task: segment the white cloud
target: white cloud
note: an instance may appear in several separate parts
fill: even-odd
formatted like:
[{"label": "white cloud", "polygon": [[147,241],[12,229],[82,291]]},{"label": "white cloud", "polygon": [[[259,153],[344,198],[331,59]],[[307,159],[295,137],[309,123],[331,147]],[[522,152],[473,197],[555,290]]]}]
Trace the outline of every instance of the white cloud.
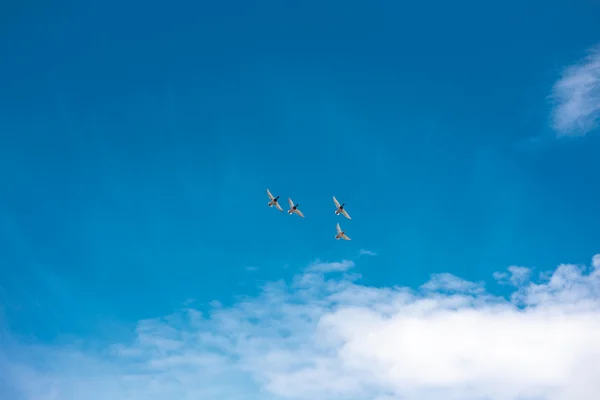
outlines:
[{"label": "white cloud", "polygon": [[[279,281],[268,284],[259,297],[245,299],[232,307],[219,306],[207,316],[189,308],[165,317],[141,321],[137,325],[134,340],[98,350],[98,346],[77,347],[11,345],[12,353],[0,357],[0,371],[6,371],[0,387],[8,387],[20,396],[12,395],[9,400],[97,400],[110,398],[128,400],[212,399],[417,400],[440,398],[447,400],[596,400],[600,386],[600,269],[573,265],[561,265],[535,282],[528,281],[529,271],[521,267],[509,269],[515,287],[510,300],[487,292],[483,284],[466,281],[449,274],[436,275],[418,290],[401,287],[379,288],[359,285],[359,276],[345,273],[354,264],[346,261],[339,263],[315,263],[288,284]],[[598,254],[591,263],[597,266],[600,261]],[[324,272],[345,272],[331,277]]]},{"label": "white cloud", "polygon": [[600,254],[598,254],[593,257],[592,264],[593,268],[598,269],[600,269]]},{"label": "white cloud", "polygon": [[509,274],[505,272],[494,272],[493,274],[493,278],[503,284],[505,284],[507,279],[509,276]]},{"label": "white cloud", "polygon": [[359,255],[376,256],[377,256],[377,253],[374,252],[366,249],[360,249],[359,254]]},{"label": "white cloud", "polygon": [[443,273],[441,274],[436,274],[432,275],[430,281],[421,286],[422,289],[427,291],[446,292],[478,293],[484,292],[484,285],[482,282],[476,283],[467,281],[447,273]]},{"label": "white cloud", "polygon": [[524,285],[529,278],[531,272],[529,268],[524,267],[514,266],[510,266],[508,269],[511,274],[510,281],[514,286]]},{"label": "white cloud", "polygon": [[583,135],[597,128],[600,117],[600,45],[591,50],[589,55],[577,63],[565,69],[561,78],[553,86],[551,98],[554,102],[552,121],[553,126],[559,136],[570,136]]},{"label": "white cloud", "polygon": [[513,286],[519,286],[524,284],[528,281],[531,274],[531,270],[529,268],[517,266],[511,266],[507,268],[508,272],[494,272],[493,277],[501,284],[509,284]]},{"label": "white cloud", "polygon": [[314,272],[344,272],[355,266],[354,262],[348,260],[344,260],[341,262],[323,262],[319,260],[309,266],[307,270]]}]

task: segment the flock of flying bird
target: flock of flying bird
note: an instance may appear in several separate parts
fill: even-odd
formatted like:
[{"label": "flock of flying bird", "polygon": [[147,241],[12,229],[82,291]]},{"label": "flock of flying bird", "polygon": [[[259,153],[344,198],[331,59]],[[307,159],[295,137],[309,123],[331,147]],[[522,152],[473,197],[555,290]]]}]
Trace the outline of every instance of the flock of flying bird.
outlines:
[{"label": "flock of flying bird", "polygon": [[[333,201],[336,208],[335,215],[343,214],[347,219],[351,219],[351,218],[344,208],[345,203],[340,204],[337,199],[333,195]],[[270,199],[268,206],[271,207],[275,206],[278,209],[283,212],[283,210],[278,201],[281,196],[274,197],[267,188],[267,193]],[[288,198],[290,208],[287,213],[291,216],[293,212],[303,218],[304,218],[303,213],[299,210],[298,205],[293,202],[291,198]],[[337,234],[335,236],[336,240],[342,239],[347,240],[351,240],[340,227],[339,222],[336,225]]]}]

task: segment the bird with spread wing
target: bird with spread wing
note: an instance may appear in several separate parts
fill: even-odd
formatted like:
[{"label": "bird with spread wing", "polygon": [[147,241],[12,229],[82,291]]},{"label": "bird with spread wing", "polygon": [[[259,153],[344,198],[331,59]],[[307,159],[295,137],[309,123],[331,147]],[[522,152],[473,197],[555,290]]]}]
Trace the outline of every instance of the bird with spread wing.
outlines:
[{"label": "bird with spread wing", "polygon": [[335,237],[338,241],[340,238],[346,240],[351,240],[345,233],[345,231],[342,231],[341,227],[340,226],[338,222],[336,225],[337,233]]},{"label": "bird with spread wing", "polygon": [[335,205],[337,208],[335,212],[336,215],[339,215],[340,213],[346,217],[347,219],[351,219],[351,218],[344,208],[345,203],[340,205],[340,204],[336,198],[337,197],[333,196],[333,201]]},{"label": "bird with spread wing", "polygon": [[280,197],[281,196],[274,197],[269,190],[270,189],[267,189],[267,193],[270,199],[269,203],[268,204],[269,207],[275,206],[278,209],[283,212],[283,210],[280,205],[279,206],[278,200]]},{"label": "bird with spread wing", "polygon": [[294,205],[294,203],[291,198],[288,198],[289,206],[290,204],[290,209],[288,210],[288,214],[296,213],[298,215],[303,218],[304,218],[304,216],[302,212],[298,209],[298,204]]}]

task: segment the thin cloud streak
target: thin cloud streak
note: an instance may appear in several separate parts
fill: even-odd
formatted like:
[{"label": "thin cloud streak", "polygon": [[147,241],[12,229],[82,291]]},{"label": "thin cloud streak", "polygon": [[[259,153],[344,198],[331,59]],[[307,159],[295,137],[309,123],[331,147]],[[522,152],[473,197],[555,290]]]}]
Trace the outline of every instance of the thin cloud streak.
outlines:
[{"label": "thin cloud streak", "polygon": [[359,254],[359,255],[376,256],[377,256],[377,253],[374,252],[366,249],[360,249]]},{"label": "thin cloud streak", "polygon": [[139,321],[133,341],[114,344],[109,348],[14,345],[10,354],[0,355],[0,371],[6,371],[4,386],[13,391],[12,400],[97,400],[110,398],[130,400],[253,399],[341,400],[384,399],[422,400],[436,398],[455,400],[525,400],[595,400],[600,390],[600,295],[600,255],[596,255],[589,266],[563,264],[533,280],[530,270],[515,266],[497,275],[515,289],[508,299],[488,292],[483,283],[466,281],[450,274],[435,275],[417,290],[404,287],[377,288],[359,284],[360,275],[347,273],[355,265],[347,260],[337,263],[316,262],[288,283],[280,281],[268,283],[259,296],[242,300],[231,308],[216,305],[207,316],[190,307],[161,318]]},{"label": "thin cloud streak", "polygon": [[552,116],[552,125],[558,136],[582,136],[598,128],[600,117],[600,44],[590,51],[589,55],[577,63],[566,68],[561,77],[554,85],[550,97],[554,104]]},{"label": "thin cloud streak", "polygon": [[320,272],[324,273],[329,272],[344,272],[354,267],[355,265],[353,261],[348,260],[344,260],[340,262],[323,262],[319,260],[309,266],[307,270],[311,272]]}]

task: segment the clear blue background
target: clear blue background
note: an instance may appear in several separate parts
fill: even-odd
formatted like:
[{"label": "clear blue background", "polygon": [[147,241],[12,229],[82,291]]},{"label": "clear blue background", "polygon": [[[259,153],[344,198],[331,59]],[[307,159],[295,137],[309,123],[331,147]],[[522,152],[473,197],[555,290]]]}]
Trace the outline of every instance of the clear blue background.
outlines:
[{"label": "clear blue background", "polygon": [[[261,282],[289,277],[315,258],[330,260],[355,257],[362,247],[380,255],[361,258],[358,269],[368,285],[421,285],[431,273],[450,272],[472,280],[488,280],[493,272],[515,263],[545,269],[562,262],[587,262],[600,241],[599,135],[557,141],[549,126],[550,105],[546,99],[562,68],[582,57],[599,38],[600,3],[588,0],[482,2],[312,1],[210,2],[89,1],[7,2],[0,5],[0,293],[3,325],[15,333],[48,341],[71,336],[113,335],[117,326],[169,313],[191,298],[200,307],[214,299],[229,304],[236,296],[256,293]],[[290,195],[307,217],[303,219],[267,207],[266,187],[284,200]],[[331,195],[346,203],[353,220],[335,216]],[[349,243],[333,240],[338,220],[352,239]]]}]

